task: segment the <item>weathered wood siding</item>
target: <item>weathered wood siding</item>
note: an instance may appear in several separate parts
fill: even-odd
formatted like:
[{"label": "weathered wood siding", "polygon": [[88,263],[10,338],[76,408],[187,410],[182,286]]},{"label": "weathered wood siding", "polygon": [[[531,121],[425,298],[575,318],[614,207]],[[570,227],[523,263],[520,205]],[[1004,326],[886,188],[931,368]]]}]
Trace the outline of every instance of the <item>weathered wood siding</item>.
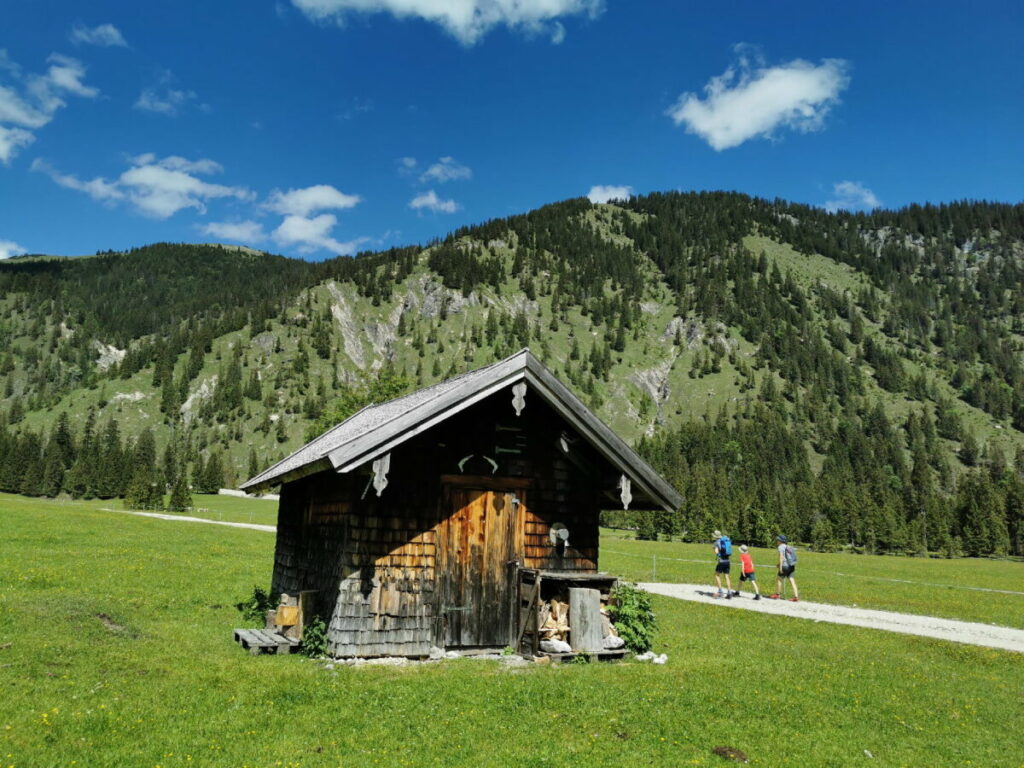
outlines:
[{"label": "weathered wood siding", "polygon": [[[378,499],[366,472],[322,473],[287,484],[282,488],[272,589],[276,593],[318,589],[318,612],[329,620],[329,651],[336,656],[426,655],[431,646],[475,644],[481,635],[462,631],[462,621],[445,612],[444,596],[458,595],[477,610],[494,611],[500,602],[507,601],[506,615],[511,616],[511,597],[506,597],[498,575],[510,560],[520,558],[525,567],[585,573],[596,571],[598,552],[598,518],[600,509],[610,503],[601,491],[613,487],[618,477],[581,439],[571,444],[568,458],[558,445],[565,423],[535,397],[527,396],[527,408],[518,419],[511,408],[511,393],[500,392],[393,450],[387,488]],[[483,482],[494,482],[496,492],[485,498],[453,488],[452,475],[483,476]],[[520,508],[508,528],[494,508],[497,498],[512,506],[505,493],[512,487],[523,488]],[[550,528],[556,522],[569,528],[569,546],[563,551],[550,542]],[[484,634],[485,645],[509,645],[513,640],[504,629]],[[490,515],[457,513],[476,504],[491,504]],[[464,526],[466,535],[462,554],[452,551],[451,542],[460,542]],[[478,550],[479,567],[470,568],[474,543]],[[488,575],[486,584],[479,583],[481,567]],[[485,457],[498,462],[496,473]]]}]

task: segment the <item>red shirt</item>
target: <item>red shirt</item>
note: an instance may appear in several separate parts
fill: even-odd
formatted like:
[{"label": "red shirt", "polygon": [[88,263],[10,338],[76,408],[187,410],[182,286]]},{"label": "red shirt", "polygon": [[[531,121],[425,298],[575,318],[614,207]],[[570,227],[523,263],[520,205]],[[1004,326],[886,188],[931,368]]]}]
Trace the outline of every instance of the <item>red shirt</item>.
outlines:
[{"label": "red shirt", "polygon": [[742,572],[746,574],[754,572],[754,567],[751,556],[747,552],[740,555],[742,567]]}]

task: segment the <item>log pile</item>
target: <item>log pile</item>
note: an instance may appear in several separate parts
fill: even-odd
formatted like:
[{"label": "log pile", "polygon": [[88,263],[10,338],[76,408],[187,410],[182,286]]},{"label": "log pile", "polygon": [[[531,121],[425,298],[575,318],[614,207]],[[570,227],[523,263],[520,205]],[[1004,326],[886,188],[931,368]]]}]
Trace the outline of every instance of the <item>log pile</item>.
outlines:
[{"label": "log pile", "polygon": [[[571,645],[570,604],[566,601],[555,597],[539,605],[539,635],[542,649],[549,653],[566,653],[573,649]],[[610,619],[606,604],[607,596],[601,596],[600,613],[602,644],[604,649],[615,649],[622,648],[624,644],[619,637],[616,629]]]}]

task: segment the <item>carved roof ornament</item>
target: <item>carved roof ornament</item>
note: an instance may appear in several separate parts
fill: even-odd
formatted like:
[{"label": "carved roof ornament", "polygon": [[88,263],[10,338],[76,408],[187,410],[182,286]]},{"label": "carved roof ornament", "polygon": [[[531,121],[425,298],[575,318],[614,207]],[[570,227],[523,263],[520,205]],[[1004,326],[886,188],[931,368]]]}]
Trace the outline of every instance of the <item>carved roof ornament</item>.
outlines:
[{"label": "carved roof ornament", "polygon": [[512,390],[513,394],[512,404],[518,418],[525,407],[525,397],[527,389],[527,386],[525,382],[521,382],[513,386]]},{"label": "carved roof ornament", "polygon": [[373,487],[375,488],[377,496],[380,497],[383,491],[388,486],[387,474],[390,468],[390,451],[372,462],[373,478]]},{"label": "carved roof ornament", "polygon": [[620,492],[620,498],[622,502],[624,510],[628,510],[632,498],[631,489],[631,481],[624,473],[620,478],[619,484]]}]

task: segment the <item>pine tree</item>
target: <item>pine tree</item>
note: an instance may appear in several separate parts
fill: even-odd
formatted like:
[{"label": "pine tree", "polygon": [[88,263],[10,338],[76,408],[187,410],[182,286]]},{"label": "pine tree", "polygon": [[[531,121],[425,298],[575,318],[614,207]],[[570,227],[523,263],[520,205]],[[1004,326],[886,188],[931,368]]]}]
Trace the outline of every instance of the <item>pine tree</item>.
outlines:
[{"label": "pine tree", "polygon": [[47,497],[53,498],[60,494],[63,486],[65,469],[63,450],[61,443],[62,437],[59,433],[59,429],[55,429],[48,442],[43,457],[43,472],[40,485],[40,494]]},{"label": "pine tree", "polygon": [[33,496],[42,495],[43,490],[44,468],[41,443],[38,435],[32,432],[28,432],[22,436],[20,442],[19,457],[20,473],[21,477],[18,491],[24,495]]},{"label": "pine tree", "polygon": [[157,465],[155,444],[151,430],[147,428],[141,433],[132,450],[131,469],[131,476],[125,490],[125,505],[137,509],[156,509],[162,507],[164,486],[163,475]]},{"label": "pine tree", "polygon": [[256,402],[260,401],[263,397],[261,381],[257,370],[254,366],[251,372],[245,389],[245,397]]},{"label": "pine tree", "polygon": [[117,420],[112,419],[107,423],[99,442],[93,492],[98,498],[106,499],[122,496],[126,485],[125,470],[126,463]]},{"label": "pine tree", "polygon": [[260,471],[260,467],[255,449],[251,447],[250,451],[248,465],[248,475],[250,479],[256,476]]},{"label": "pine tree", "polygon": [[73,498],[90,498],[94,496],[99,460],[99,449],[95,431],[95,411],[90,410],[87,415],[81,439],[74,463],[66,476],[66,486]]},{"label": "pine tree", "polygon": [[201,471],[195,478],[195,490],[202,494],[217,494],[224,483],[224,472],[222,458],[219,451],[212,451]]},{"label": "pine tree", "polygon": [[181,512],[186,511],[192,508],[193,504],[186,473],[182,471],[173,484],[171,493],[167,509],[173,512]]},{"label": "pine tree", "polygon": [[998,490],[984,471],[975,471],[964,475],[959,485],[957,499],[957,512],[962,533],[964,552],[971,556],[981,556],[991,554],[1006,554],[1009,547],[1009,536],[1004,515],[1004,503]]}]

